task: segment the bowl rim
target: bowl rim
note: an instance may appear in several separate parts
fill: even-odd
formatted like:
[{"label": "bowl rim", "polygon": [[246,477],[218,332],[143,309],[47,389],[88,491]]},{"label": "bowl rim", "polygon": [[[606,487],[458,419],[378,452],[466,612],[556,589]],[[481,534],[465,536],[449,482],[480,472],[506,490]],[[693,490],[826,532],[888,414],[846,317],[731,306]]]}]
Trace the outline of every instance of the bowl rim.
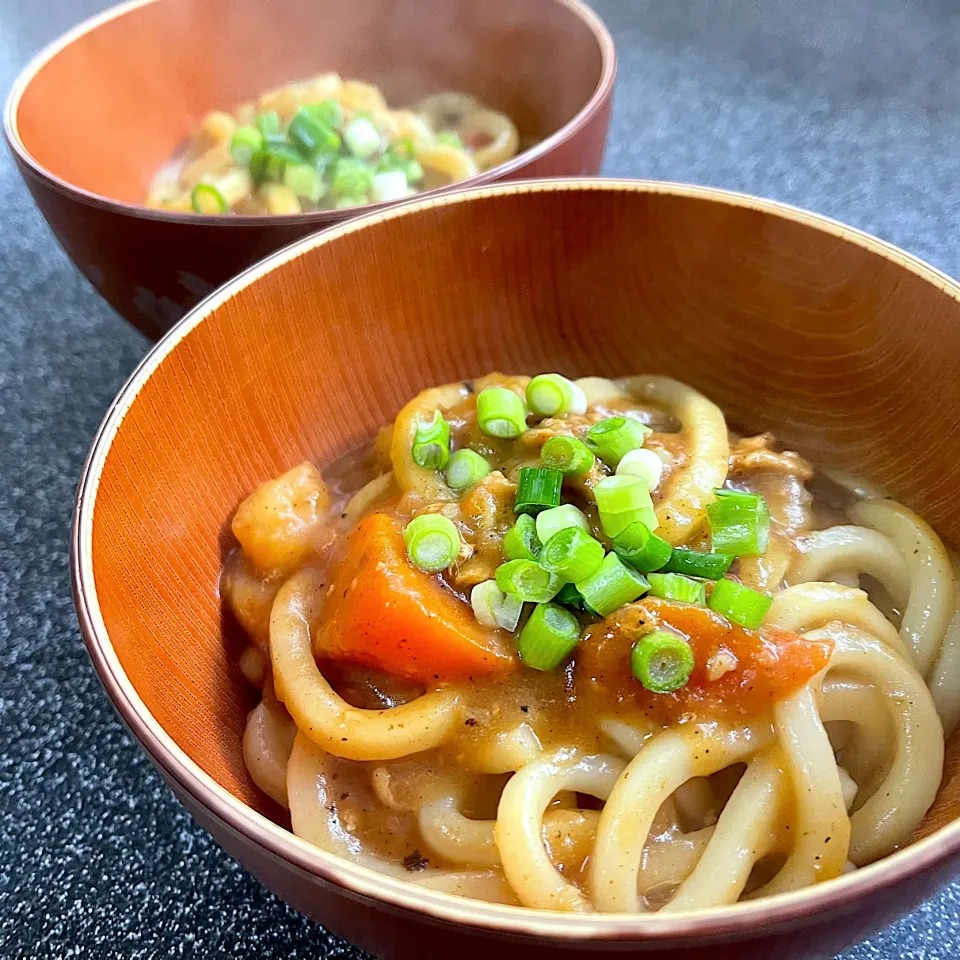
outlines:
[{"label": "bowl rim", "polygon": [[833,219],[779,202],[711,187],[643,180],[558,178],[505,184],[410,201],[385,211],[364,215],[291,243],[237,275],[191,310],[145,355],[110,406],[96,434],[80,478],[71,533],[71,576],[78,617],[87,650],[103,685],[128,728],[162,774],[213,817],[273,857],[344,891],[423,919],[460,924],[475,930],[570,943],[582,941],[657,943],[693,938],[748,939],[751,932],[777,924],[807,925],[802,921],[824,911],[848,910],[853,903],[932,868],[960,852],[960,817],[915,843],[857,871],[822,884],[758,900],[678,914],[569,914],[470,900],[394,879],[312,846],[237,799],[192,761],[150,713],[123,669],[113,647],[98,604],[93,570],[92,533],[99,480],[113,441],[141,389],[185,337],[224,303],[274,270],[316,248],[381,221],[413,216],[422,210],[480,201],[489,197],[526,193],[618,191],[695,198],[767,213],[812,227],[893,261],[960,301],[960,284],[927,263],[893,245]]},{"label": "bowl rim", "polygon": [[[38,162],[28,150],[19,134],[18,117],[20,102],[33,80],[49,61],[77,40],[107,23],[161,0],[126,0],[81,22],[41,49],[18,74],[6,99],[3,112],[3,132],[9,147],[20,164],[36,178],[65,196],[112,213],[149,220],[207,226],[217,228],[303,224],[318,226],[390,208],[403,201],[364,204],[355,208],[277,215],[235,215],[228,217],[213,217],[199,213],[166,211],[117,200],[79,187],[60,177]],[[617,70],[617,58],[613,38],[601,17],[582,0],[549,0],[570,10],[593,35],[601,59],[599,80],[591,95],[570,120],[548,137],[505,162],[465,180],[417,194],[417,198],[427,198],[503,179],[518,169],[549,154],[589,124],[611,99]]]}]

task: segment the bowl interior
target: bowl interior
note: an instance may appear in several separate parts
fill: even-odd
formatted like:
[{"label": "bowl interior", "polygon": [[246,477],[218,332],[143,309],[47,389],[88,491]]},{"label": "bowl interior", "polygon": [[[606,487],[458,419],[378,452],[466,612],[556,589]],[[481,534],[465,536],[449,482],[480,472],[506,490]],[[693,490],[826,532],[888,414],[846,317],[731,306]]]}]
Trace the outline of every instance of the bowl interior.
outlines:
[{"label": "bowl interior", "polygon": [[[80,593],[99,610],[105,629],[91,644],[111,647],[145,707],[182,750],[228,792],[281,822],[280,812],[250,782],[241,759],[241,733],[250,698],[235,665],[235,637],[221,610],[216,585],[229,518],[238,501],[257,483],[308,457],[322,465],[367,439],[421,388],[495,370],[612,375],[657,371],[683,379],[712,397],[742,428],[775,430],[782,439],[822,463],[844,466],[880,481],[929,520],[949,543],[960,544],[960,500],[955,494],[960,445],[960,306],[952,283],[895,251],[814,217],[712,191],[656,185],[571,182],[476,192],[421,204],[333,229],[269,259],[214,296],[163,341],[113,409],[95,453],[80,507]],[[941,794],[923,829],[928,832],[953,818],[960,794],[955,738]]]},{"label": "bowl interior", "polygon": [[508,3],[477,3],[470,0],[225,0],[148,0],[124,5],[54,48],[27,82],[11,119],[25,150],[41,167],[72,186],[125,203],[141,204],[149,181],[209,109],[230,109],[271,87],[331,70],[380,85],[391,105],[402,106],[438,90],[465,90],[514,118],[524,139],[543,140],[562,128],[585,106],[600,84],[603,68],[599,39],[574,0],[512,0]]}]

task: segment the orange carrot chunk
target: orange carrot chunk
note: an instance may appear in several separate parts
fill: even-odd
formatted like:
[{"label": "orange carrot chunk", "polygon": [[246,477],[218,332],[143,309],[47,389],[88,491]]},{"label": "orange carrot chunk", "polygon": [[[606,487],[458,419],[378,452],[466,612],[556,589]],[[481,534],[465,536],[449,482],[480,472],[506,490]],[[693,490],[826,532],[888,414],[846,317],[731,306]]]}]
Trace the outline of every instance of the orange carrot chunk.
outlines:
[{"label": "orange carrot chunk", "polygon": [[425,573],[412,566],[406,555],[401,522],[379,512],[366,517],[353,532],[346,556],[329,588],[324,618],[317,637],[316,654],[373,667],[391,674],[427,684],[508,673],[518,666],[513,646],[503,632],[485,628],[474,619],[471,607],[452,593],[437,575]]},{"label": "orange carrot chunk", "polygon": [[[583,644],[578,666],[596,693],[620,702],[633,700],[656,722],[671,723],[685,716],[749,716],[758,714],[799,690],[828,664],[834,647],[830,640],[814,640],[771,626],[751,631],[706,608],[648,597],[621,610],[594,628]],[[629,648],[643,634],[662,627],[682,636],[690,643],[696,663],[687,685],[674,693],[659,694],[648,691],[629,673]]]}]

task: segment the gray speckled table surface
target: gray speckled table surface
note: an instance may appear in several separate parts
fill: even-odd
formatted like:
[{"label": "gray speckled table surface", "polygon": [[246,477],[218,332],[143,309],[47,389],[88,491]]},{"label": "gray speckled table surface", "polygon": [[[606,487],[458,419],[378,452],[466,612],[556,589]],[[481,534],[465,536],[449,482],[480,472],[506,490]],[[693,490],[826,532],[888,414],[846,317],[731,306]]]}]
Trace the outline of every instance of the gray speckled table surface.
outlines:
[{"label": "gray speckled table surface", "polygon": [[[360,953],[278,902],[221,852],[181,809],[122,727],[88,665],[75,620],[68,579],[68,530],[74,489],[87,447],[107,405],[148,345],[106,306],[65,259],[31,202],[5,151],[0,153],[0,956],[11,958],[111,957],[354,958]],[[619,44],[620,70],[612,134],[605,170],[609,174],[706,183],[773,197],[845,220],[908,249],[954,276],[960,273],[960,5],[952,0],[595,0]],[[945,960],[960,957],[960,887],[954,885],[899,923],[843,954],[844,960]],[[0,90],[5,91],[30,55],[73,23],[106,5],[99,0],[0,0]]]}]

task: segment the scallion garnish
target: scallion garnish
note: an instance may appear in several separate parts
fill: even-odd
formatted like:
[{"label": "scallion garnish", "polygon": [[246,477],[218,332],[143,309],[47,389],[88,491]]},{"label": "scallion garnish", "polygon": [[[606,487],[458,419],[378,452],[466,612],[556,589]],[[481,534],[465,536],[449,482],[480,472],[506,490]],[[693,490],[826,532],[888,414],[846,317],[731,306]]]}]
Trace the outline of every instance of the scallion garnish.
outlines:
[{"label": "scallion garnish", "polygon": [[581,414],[586,411],[586,396],[577,384],[558,374],[543,374],[530,379],[526,389],[527,406],[536,414],[545,417],[561,416],[568,413]]},{"label": "scallion garnish", "polygon": [[562,607],[552,603],[542,603],[535,607],[519,635],[517,641],[518,652],[522,661],[528,666],[539,671],[553,670],[567,658],[577,645],[580,635],[579,622],[574,615]]},{"label": "scallion garnish", "polygon": [[586,604],[600,616],[605,617],[627,603],[633,602],[649,590],[649,584],[643,576],[621,562],[615,553],[608,553],[594,573],[584,580],[576,582],[576,587],[583,597]]},{"label": "scallion garnish", "polygon": [[302,107],[291,121],[287,129],[287,135],[290,141],[303,151],[308,156],[312,156],[318,153],[325,155],[335,153],[341,148],[341,138],[334,128]]},{"label": "scallion garnish", "polygon": [[595,484],[593,490],[604,531],[609,537],[614,538],[630,524],[638,521],[643,523],[649,530],[655,530],[659,523],[646,483],[638,477],[630,475],[604,477]]},{"label": "scallion garnish", "polygon": [[513,632],[515,631],[522,611],[523,602],[517,598],[506,594],[500,589],[494,580],[487,580],[474,586],[470,594],[471,603],[476,619],[485,626],[498,627]]},{"label": "scallion garnish", "polygon": [[514,508],[517,513],[537,514],[542,511],[560,505],[562,476],[559,472],[544,468],[521,468],[519,472],[518,485]]},{"label": "scallion garnish", "polygon": [[488,435],[504,439],[512,439],[520,435],[526,428],[526,406],[523,399],[513,391],[502,387],[492,387],[479,392],[476,400],[478,423],[481,430]]},{"label": "scallion garnish", "polygon": [[673,573],[652,573],[646,574],[650,584],[650,595],[664,599],[703,606],[706,602],[705,587],[703,582],[691,579],[682,575]]},{"label": "scallion garnish", "polygon": [[281,126],[279,114],[275,111],[271,111],[258,114],[255,119],[255,126],[262,136],[264,138],[280,134]]},{"label": "scallion garnish", "polygon": [[369,165],[358,159],[347,157],[340,157],[333,167],[331,182],[331,190],[336,200],[351,200],[361,203],[366,202],[366,197],[372,185],[373,171]]},{"label": "scallion garnish", "polygon": [[604,558],[604,546],[578,526],[568,526],[558,532],[545,542],[539,558],[540,564],[547,570],[559,576],[562,580],[577,583],[589,577],[598,569]]},{"label": "scallion garnish", "polygon": [[582,595],[573,583],[565,583],[554,599],[554,602],[579,609],[583,609],[584,600]]},{"label": "scallion garnish", "polygon": [[772,597],[751,589],[729,579],[721,579],[715,584],[707,604],[711,609],[732,621],[750,629],[759,628],[772,603]]},{"label": "scallion garnish", "polygon": [[651,430],[635,419],[627,417],[614,417],[599,421],[590,428],[585,437],[585,443],[599,458],[612,468],[616,468],[624,455],[630,451],[643,446],[645,436]]},{"label": "scallion garnish", "polygon": [[343,125],[344,119],[344,113],[342,107],[337,101],[331,100],[327,100],[312,104],[304,105],[301,109],[316,119],[322,121],[332,128],[337,129]]},{"label": "scallion garnish", "polygon": [[354,156],[366,160],[381,150],[381,134],[369,118],[358,116],[348,123],[343,132],[343,140]]},{"label": "scallion garnish", "polygon": [[440,470],[446,466],[450,455],[450,428],[439,410],[435,410],[431,419],[427,421],[418,416],[415,436],[412,448],[412,458],[416,464],[427,469]]},{"label": "scallion garnish", "polygon": [[595,462],[595,457],[582,441],[572,437],[564,436],[557,436],[548,440],[541,449],[541,460],[546,467],[557,470],[566,475],[581,475],[587,473],[593,466]]},{"label": "scallion garnish", "polygon": [[630,665],[633,676],[648,690],[655,693],[670,693],[680,689],[686,685],[695,665],[694,655],[689,643],[681,637],[664,630],[657,630],[640,638],[631,650]]},{"label": "scallion garnish", "polygon": [[406,175],[401,169],[392,171],[375,173],[372,179],[371,190],[371,199],[376,203],[390,202],[406,198],[411,194]]},{"label": "scallion garnish", "polygon": [[221,192],[211,184],[202,183],[195,186],[191,193],[191,204],[194,211],[203,214],[226,214],[229,208],[226,200]]},{"label": "scallion garnish", "polygon": [[713,580],[718,580],[726,574],[734,559],[732,556],[701,552],[681,547],[675,547],[666,563],[661,568],[663,572],[672,572],[694,577]]},{"label": "scallion garnish", "polygon": [[325,191],[325,187],[319,172],[312,166],[302,163],[286,165],[283,174],[283,183],[296,194],[315,203],[322,197]]},{"label": "scallion garnish", "polygon": [[527,514],[521,514],[512,528],[507,532],[502,545],[503,555],[507,561],[520,559],[531,560],[537,560],[541,550],[542,544],[537,535],[534,517]]},{"label": "scallion garnish", "polygon": [[641,572],[646,573],[661,569],[668,561],[672,552],[671,544],[651,532],[645,524],[639,521],[630,523],[613,538],[612,549],[622,560]]},{"label": "scallion garnish", "polygon": [[449,130],[441,130],[436,133],[434,138],[436,143],[441,145],[448,146],[458,149],[463,150],[464,146],[459,136],[455,131]]},{"label": "scallion garnish", "polygon": [[706,505],[711,529],[712,552],[736,556],[761,555],[767,550],[770,524],[770,514],[766,503],[760,495],[729,490],[719,489],[715,491],[717,498],[716,502]]},{"label": "scallion garnish", "polygon": [[620,461],[616,469],[618,475],[628,474],[639,476],[644,481],[651,492],[656,490],[659,485],[663,469],[663,462],[654,451],[643,448],[639,448],[627,452]]},{"label": "scallion garnish", "polygon": [[459,554],[461,543],[459,532],[453,522],[440,514],[423,514],[411,520],[404,529],[404,537],[408,558],[413,565],[426,572],[439,572],[450,566]]},{"label": "scallion garnish", "polygon": [[476,620],[482,625],[492,627],[498,626],[496,612],[506,596],[493,579],[476,584],[472,589],[470,595],[470,601]]},{"label": "scallion garnish", "polygon": [[260,131],[254,126],[245,125],[236,127],[231,141],[230,152],[232,160],[239,166],[248,167],[256,154],[263,148],[264,138]]},{"label": "scallion garnish", "polygon": [[447,485],[456,492],[461,492],[474,486],[490,473],[491,468],[488,462],[481,456],[472,450],[465,448],[454,452],[450,457],[446,472]]},{"label": "scallion garnish", "polygon": [[553,599],[562,586],[563,580],[546,570],[535,561],[519,559],[504,563],[497,568],[495,575],[497,585],[507,594],[526,602],[543,603]]},{"label": "scallion garnish", "polygon": [[565,528],[573,526],[578,527],[588,533],[590,529],[589,521],[582,511],[572,504],[564,504],[539,512],[536,517],[536,527],[537,535],[541,543],[545,544],[551,537]]}]

